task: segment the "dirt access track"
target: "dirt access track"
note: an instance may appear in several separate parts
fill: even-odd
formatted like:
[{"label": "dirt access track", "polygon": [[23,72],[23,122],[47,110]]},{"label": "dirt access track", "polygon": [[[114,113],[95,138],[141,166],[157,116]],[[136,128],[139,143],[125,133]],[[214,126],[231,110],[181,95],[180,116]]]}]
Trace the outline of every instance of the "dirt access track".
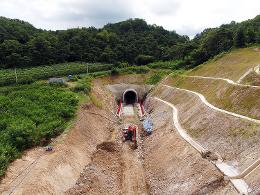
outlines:
[{"label": "dirt access track", "polygon": [[[26,152],[21,159],[16,160],[9,168],[6,176],[0,184],[0,194],[22,194],[26,195],[35,194],[237,194],[237,191],[229,180],[224,180],[224,176],[209,160],[204,158],[188,143],[181,137],[172,120],[173,116],[172,108],[161,102],[155,100],[155,96],[173,104],[179,109],[179,119],[181,124],[193,138],[204,146],[220,154],[226,161],[237,165],[238,170],[243,170],[258,154],[259,145],[255,144],[259,137],[254,136],[247,140],[240,136],[232,137],[232,133],[241,133],[236,131],[229,131],[229,126],[236,125],[246,129],[252,126],[249,122],[227,116],[208,108],[195,97],[190,94],[166,88],[161,85],[157,86],[147,98],[145,105],[146,112],[153,121],[154,129],[152,135],[147,136],[143,131],[135,108],[132,116],[123,116],[119,121],[114,114],[117,109],[113,96],[107,89],[107,84],[123,83],[142,84],[143,75],[98,79],[94,81],[93,92],[97,99],[102,101],[102,108],[98,108],[92,105],[82,105],[78,112],[74,127],[67,133],[62,135],[54,141],[54,151],[46,154],[40,147]],[[139,139],[138,149],[133,150],[130,143],[122,141],[121,129],[124,125],[130,123],[137,124],[139,131],[138,135]],[[252,176],[246,178],[252,193],[258,193],[259,179]],[[224,125],[219,125],[224,120]]]}]

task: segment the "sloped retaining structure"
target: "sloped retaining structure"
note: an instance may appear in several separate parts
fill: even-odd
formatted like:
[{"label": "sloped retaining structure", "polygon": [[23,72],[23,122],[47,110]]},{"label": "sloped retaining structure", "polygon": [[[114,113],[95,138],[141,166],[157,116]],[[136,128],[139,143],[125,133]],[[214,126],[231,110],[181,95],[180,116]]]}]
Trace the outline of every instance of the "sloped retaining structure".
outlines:
[{"label": "sloped retaining structure", "polygon": [[[108,85],[107,87],[113,94],[115,98],[115,99],[118,103],[121,101],[124,103],[135,103],[144,101],[145,98],[153,86],[151,85],[143,85],[125,84],[124,83],[120,84]],[[131,100],[134,99],[134,101]]]}]

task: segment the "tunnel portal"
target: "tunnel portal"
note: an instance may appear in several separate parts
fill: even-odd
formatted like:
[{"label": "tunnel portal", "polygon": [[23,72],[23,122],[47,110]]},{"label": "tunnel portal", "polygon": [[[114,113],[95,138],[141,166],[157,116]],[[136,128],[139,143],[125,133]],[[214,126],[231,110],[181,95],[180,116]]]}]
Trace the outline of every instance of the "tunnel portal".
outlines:
[{"label": "tunnel portal", "polygon": [[123,94],[123,103],[128,104],[133,104],[138,102],[138,98],[137,93],[134,89],[130,89],[126,90]]}]

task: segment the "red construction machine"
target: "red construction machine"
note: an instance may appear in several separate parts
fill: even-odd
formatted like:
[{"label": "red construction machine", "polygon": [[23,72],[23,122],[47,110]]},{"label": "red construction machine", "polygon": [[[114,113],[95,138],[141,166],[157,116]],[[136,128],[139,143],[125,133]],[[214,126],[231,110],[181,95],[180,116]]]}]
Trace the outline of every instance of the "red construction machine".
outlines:
[{"label": "red construction machine", "polygon": [[135,150],[138,147],[137,142],[137,126],[135,125],[127,125],[127,126],[123,128],[123,135],[124,141],[129,141],[133,143],[133,146]]}]

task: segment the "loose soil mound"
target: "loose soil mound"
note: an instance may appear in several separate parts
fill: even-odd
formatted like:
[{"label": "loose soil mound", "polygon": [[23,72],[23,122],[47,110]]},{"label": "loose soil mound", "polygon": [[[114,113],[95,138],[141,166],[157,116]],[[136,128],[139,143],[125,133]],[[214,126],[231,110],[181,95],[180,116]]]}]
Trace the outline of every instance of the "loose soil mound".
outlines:
[{"label": "loose soil mound", "polygon": [[77,182],[75,187],[66,192],[66,194],[94,194],[92,195],[99,194],[122,194],[121,190],[122,188],[122,177],[123,169],[124,165],[121,156],[121,149],[118,144],[111,142],[105,142],[97,146],[97,150],[92,157],[92,162],[85,168]]},{"label": "loose soil mound", "polygon": [[100,150],[98,149],[103,150],[109,152],[116,152],[118,148],[116,148],[116,144],[113,142],[104,142],[102,143],[97,146],[97,150]]}]

